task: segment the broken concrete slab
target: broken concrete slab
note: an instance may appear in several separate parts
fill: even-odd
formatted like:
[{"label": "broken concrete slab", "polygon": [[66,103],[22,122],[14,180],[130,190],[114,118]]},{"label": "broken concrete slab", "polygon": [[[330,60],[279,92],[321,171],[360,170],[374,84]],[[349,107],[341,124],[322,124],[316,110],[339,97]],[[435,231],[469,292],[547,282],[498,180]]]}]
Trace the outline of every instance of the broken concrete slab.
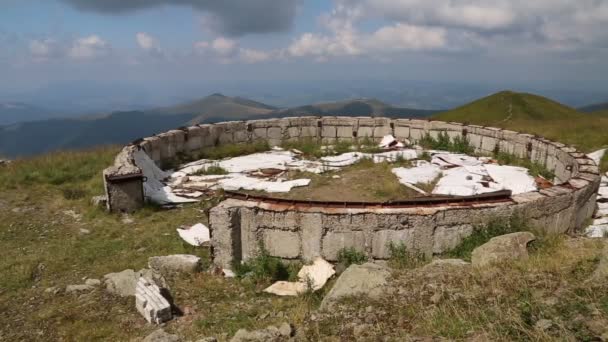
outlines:
[{"label": "broken concrete slab", "polygon": [[148,261],[148,264],[151,269],[155,270],[164,275],[166,274],[179,273],[195,273],[200,271],[201,265],[200,260],[201,262],[201,258],[193,255],[179,254],[174,255],[150,257]]},{"label": "broken concrete slab", "polygon": [[483,267],[500,262],[521,259],[527,259],[528,257],[527,245],[536,238],[531,232],[518,232],[495,237],[491,239],[486,243],[474,249],[472,253],[471,262],[474,267]]},{"label": "broken concrete slab", "polygon": [[82,292],[86,292],[94,290],[95,287],[90,285],[83,284],[81,285],[68,285],[66,288],[66,293],[70,294],[75,293]]},{"label": "broken concrete slab", "polygon": [[179,235],[184,241],[193,246],[201,246],[210,242],[210,231],[208,227],[201,223],[198,223],[188,228],[182,229],[178,228],[177,231]]},{"label": "broken concrete slab", "polygon": [[272,326],[268,326],[267,328],[253,331],[249,331],[245,329],[239,329],[230,342],[272,342],[285,341],[292,337],[293,333],[293,329],[289,323],[283,323],[280,327]]},{"label": "broken concrete slab", "polygon": [[137,283],[135,293],[136,303],[136,307],[139,313],[151,324],[160,324],[172,319],[171,304],[162,295],[159,287],[150,280],[140,277]]},{"label": "broken concrete slab", "polygon": [[332,308],[341,298],[354,295],[364,295],[375,298],[382,294],[390,276],[390,271],[386,268],[374,263],[367,263],[362,265],[352,265],[347,268],[337,280],[333,287],[323,300],[320,307],[321,310],[327,310]]}]

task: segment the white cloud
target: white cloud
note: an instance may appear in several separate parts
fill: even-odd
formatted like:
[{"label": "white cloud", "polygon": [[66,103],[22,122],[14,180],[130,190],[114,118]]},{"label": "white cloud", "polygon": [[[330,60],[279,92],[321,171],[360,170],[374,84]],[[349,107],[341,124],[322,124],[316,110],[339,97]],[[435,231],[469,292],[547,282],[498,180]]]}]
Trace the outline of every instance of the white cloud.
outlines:
[{"label": "white cloud", "polygon": [[149,51],[155,51],[160,52],[161,50],[160,43],[157,38],[154,37],[144,32],[140,32],[136,34],[136,40],[139,47],[144,50]]},{"label": "white cloud", "polygon": [[111,48],[109,43],[108,43],[97,35],[91,35],[91,36],[80,38],[74,41],[71,47],[68,52],[68,56],[74,59],[90,59],[106,55],[108,54]]},{"label": "white cloud", "polygon": [[42,61],[61,56],[61,47],[59,43],[55,40],[50,38],[46,38],[48,39],[34,40],[30,41],[29,45],[29,49],[30,53],[35,60]]},{"label": "white cloud", "polygon": [[256,63],[265,62],[273,58],[273,53],[259,50],[242,48],[239,52],[239,57],[243,62],[253,64],[251,63]]},{"label": "white cloud", "polygon": [[219,37],[212,41],[210,45],[214,52],[221,56],[228,57],[232,56],[237,50],[237,45],[236,41],[222,37]]}]

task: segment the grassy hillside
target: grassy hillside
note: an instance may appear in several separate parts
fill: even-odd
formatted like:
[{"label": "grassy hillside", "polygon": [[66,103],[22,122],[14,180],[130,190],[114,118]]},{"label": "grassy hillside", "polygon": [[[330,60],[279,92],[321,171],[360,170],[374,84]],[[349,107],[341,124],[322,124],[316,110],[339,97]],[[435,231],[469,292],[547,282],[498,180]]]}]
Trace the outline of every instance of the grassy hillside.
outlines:
[{"label": "grassy hillside", "polygon": [[608,134],[604,134],[608,129],[608,117],[604,118],[581,113],[574,109],[543,97],[531,94],[504,91],[481,99],[460,107],[434,116],[434,118],[441,120],[461,122],[480,125],[499,127],[534,134],[576,146],[585,151],[592,151],[608,145]]}]

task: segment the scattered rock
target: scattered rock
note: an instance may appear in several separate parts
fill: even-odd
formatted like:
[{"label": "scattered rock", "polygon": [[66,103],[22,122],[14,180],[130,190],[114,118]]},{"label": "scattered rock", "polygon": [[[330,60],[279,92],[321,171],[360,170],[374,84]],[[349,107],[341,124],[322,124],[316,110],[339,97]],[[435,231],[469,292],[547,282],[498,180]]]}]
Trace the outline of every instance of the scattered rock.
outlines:
[{"label": "scattered rock", "polygon": [[388,269],[373,263],[367,263],[362,265],[352,265],[346,269],[338,279],[333,287],[323,300],[320,307],[321,310],[329,309],[341,298],[347,296],[363,294],[373,298],[381,294],[391,273]]},{"label": "scattered rock", "polygon": [[107,205],[107,198],[105,195],[101,195],[99,196],[95,196],[91,198],[91,203],[93,206],[104,207]]},{"label": "scattered rock", "polygon": [[92,279],[86,279],[85,284],[91,286],[97,286],[101,285],[101,281],[98,279],[94,279],[90,278]]},{"label": "scattered rock", "polygon": [[83,235],[87,235],[91,233],[90,230],[82,228],[79,231],[79,233]]},{"label": "scattered rock", "polygon": [[201,265],[199,257],[193,255],[177,254],[178,255],[160,256],[149,258],[148,264],[150,268],[159,272],[162,274],[183,273],[194,273],[200,271]]},{"label": "scattered rock", "polygon": [[166,333],[163,329],[158,329],[146,337],[144,338],[142,342],[179,342],[181,339],[176,335]]},{"label": "scattered rock", "polygon": [[245,329],[240,329],[234,336],[230,341],[233,342],[268,342],[281,341],[292,336],[294,331],[290,324],[284,322],[279,328],[272,326],[266,327],[268,328],[253,331],[249,331]]},{"label": "scattered rock", "polygon": [[66,210],[62,212],[65,214],[65,215],[70,217],[77,221],[79,221],[82,219],[82,215],[77,213],[73,210]]},{"label": "scattered rock", "polygon": [[492,238],[486,243],[474,249],[472,253],[472,265],[476,267],[483,267],[495,263],[504,261],[528,258],[527,246],[529,242],[535,240],[535,236],[529,232],[518,232]]},{"label": "scattered rock", "polygon": [[104,282],[106,286],[106,290],[111,293],[124,297],[129,296],[135,296],[135,289],[137,281],[137,276],[134,270],[128,269],[121,272],[115,273],[109,273],[104,276]]},{"label": "scattered rock", "polygon": [[66,288],[66,293],[71,294],[73,293],[84,292],[90,291],[94,289],[94,287],[89,285],[84,284],[82,285],[68,285]]},{"label": "scattered rock", "polygon": [[353,329],[353,335],[357,341],[361,339],[364,338],[365,335],[367,331],[368,331],[373,327],[369,324],[359,324],[361,325],[356,325]]}]

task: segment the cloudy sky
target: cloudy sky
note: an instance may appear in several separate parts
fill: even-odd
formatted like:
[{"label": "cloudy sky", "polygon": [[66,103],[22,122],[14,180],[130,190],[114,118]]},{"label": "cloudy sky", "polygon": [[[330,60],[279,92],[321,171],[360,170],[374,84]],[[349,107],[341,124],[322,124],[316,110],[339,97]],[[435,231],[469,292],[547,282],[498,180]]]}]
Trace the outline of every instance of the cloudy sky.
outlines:
[{"label": "cloudy sky", "polygon": [[608,70],[608,0],[266,0],[1,0],[0,5],[0,73],[5,83],[15,87],[66,80],[108,80],[123,79],[142,82],[160,82],[164,80],[205,80],[392,79],[441,80],[450,82],[499,80],[507,82],[535,81],[572,84],[604,84]]}]

